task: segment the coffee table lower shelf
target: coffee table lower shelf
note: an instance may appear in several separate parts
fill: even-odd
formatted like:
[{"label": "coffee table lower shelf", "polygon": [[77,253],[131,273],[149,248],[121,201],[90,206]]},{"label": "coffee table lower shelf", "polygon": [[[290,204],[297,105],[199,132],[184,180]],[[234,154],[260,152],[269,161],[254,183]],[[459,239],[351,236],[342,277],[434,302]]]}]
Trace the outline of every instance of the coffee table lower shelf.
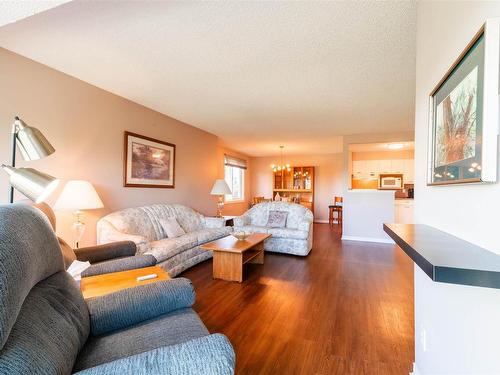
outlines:
[{"label": "coffee table lower shelf", "polygon": [[213,278],[228,281],[232,281],[243,282],[243,267],[245,263],[264,264],[264,241],[271,235],[257,233],[250,235],[245,241],[239,241],[232,236],[228,236],[201,246],[205,250],[213,251]]}]

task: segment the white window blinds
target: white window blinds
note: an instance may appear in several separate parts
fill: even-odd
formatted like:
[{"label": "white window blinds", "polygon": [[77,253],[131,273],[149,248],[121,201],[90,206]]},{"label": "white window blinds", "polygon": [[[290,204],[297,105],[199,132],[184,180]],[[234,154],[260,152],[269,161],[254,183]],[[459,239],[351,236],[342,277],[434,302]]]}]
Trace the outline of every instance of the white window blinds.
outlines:
[{"label": "white window blinds", "polygon": [[242,169],[247,169],[247,164],[246,160],[232,156],[225,154],[224,156],[224,160],[225,166],[229,166]]}]

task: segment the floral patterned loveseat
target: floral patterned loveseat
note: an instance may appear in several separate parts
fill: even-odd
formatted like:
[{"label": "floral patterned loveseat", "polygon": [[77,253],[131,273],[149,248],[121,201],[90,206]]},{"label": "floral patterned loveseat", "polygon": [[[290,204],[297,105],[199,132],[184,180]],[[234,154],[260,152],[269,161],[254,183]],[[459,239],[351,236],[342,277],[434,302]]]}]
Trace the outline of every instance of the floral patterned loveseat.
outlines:
[{"label": "floral patterned loveseat", "polygon": [[[268,251],[284,253],[304,256],[308,255],[312,247],[313,237],[313,215],[311,211],[305,207],[299,204],[283,202],[266,202],[255,205],[243,215],[238,217],[234,218],[234,231],[242,231],[256,233],[268,233],[272,235],[264,244],[264,250]],[[269,215],[269,211],[284,211],[288,212],[286,223],[284,228],[273,228],[267,226]]]},{"label": "floral patterned loveseat", "polygon": [[[201,250],[199,246],[205,243],[232,234],[232,227],[226,227],[224,219],[204,216],[189,207],[178,204],[156,204],[153,205],[126,209],[112,213],[100,219],[97,224],[97,240],[99,244],[127,240],[135,242],[138,249],[138,254],[152,254],[156,259],[158,264],[168,272],[170,276],[174,277],[186,269],[195,265],[211,257],[212,252]],[[180,237],[168,238],[161,225],[160,220],[169,218],[176,218],[178,223],[186,233]]]}]

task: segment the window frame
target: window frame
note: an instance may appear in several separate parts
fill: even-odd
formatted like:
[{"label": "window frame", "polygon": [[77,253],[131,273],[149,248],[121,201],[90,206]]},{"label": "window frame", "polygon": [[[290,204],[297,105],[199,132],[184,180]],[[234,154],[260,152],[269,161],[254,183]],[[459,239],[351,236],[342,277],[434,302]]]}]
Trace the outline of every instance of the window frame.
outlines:
[{"label": "window frame", "polygon": [[233,200],[232,194],[230,195],[225,195],[224,197],[225,203],[229,204],[234,203],[240,203],[245,202],[245,171],[246,169],[229,165],[224,165],[224,178],[226,182],[229,186],[232,192],[233,190],[233,182],[232,180],[229,184],[227,173],[227,169],[230,168],[233,172],[233,174],[236,169],[240,174],[241,172],[241,184],[240,189],[241,193],[241,197],[235,198]]}]

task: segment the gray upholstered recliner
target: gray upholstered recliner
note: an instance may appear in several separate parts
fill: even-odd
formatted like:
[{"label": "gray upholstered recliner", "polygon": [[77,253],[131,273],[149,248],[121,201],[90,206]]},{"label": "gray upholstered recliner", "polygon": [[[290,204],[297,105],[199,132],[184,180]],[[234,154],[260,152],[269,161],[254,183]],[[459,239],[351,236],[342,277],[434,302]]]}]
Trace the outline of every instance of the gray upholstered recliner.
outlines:
[{"label": "gray upholstered recliner", "polygon": [[[73,249],[59,236],[58,239],[66,269],[76,260],[84,262],[89,261],[92,265],[82,273],[82,277],[85,277],[146,267],[156,265],[156,259],[151,255],[142,255],[136,256],[137,248],[136,244],[131,241],[123,241],[81,248]],[[56,217],[54,212],[50,206],[44,202],[40,203],[35,203],[27,200],[22,202],[38,209],[46,215],[54,231],[56,231]]]},{"label": "gray upholstered recliner", "polygon": [[0,209],[0,374],[70,374],[77,371],[80,375],[109,374],[232,374],[234,370],[234,352],[226,337],[219,334],[210,335],[198,316],[190,307],[194,302],[194,291],[189,280],[181,278],[149,284],[84,301],[78,286],[65,270],[57,239],[46,218],[35,208],[22,205],[2,205]]}]

